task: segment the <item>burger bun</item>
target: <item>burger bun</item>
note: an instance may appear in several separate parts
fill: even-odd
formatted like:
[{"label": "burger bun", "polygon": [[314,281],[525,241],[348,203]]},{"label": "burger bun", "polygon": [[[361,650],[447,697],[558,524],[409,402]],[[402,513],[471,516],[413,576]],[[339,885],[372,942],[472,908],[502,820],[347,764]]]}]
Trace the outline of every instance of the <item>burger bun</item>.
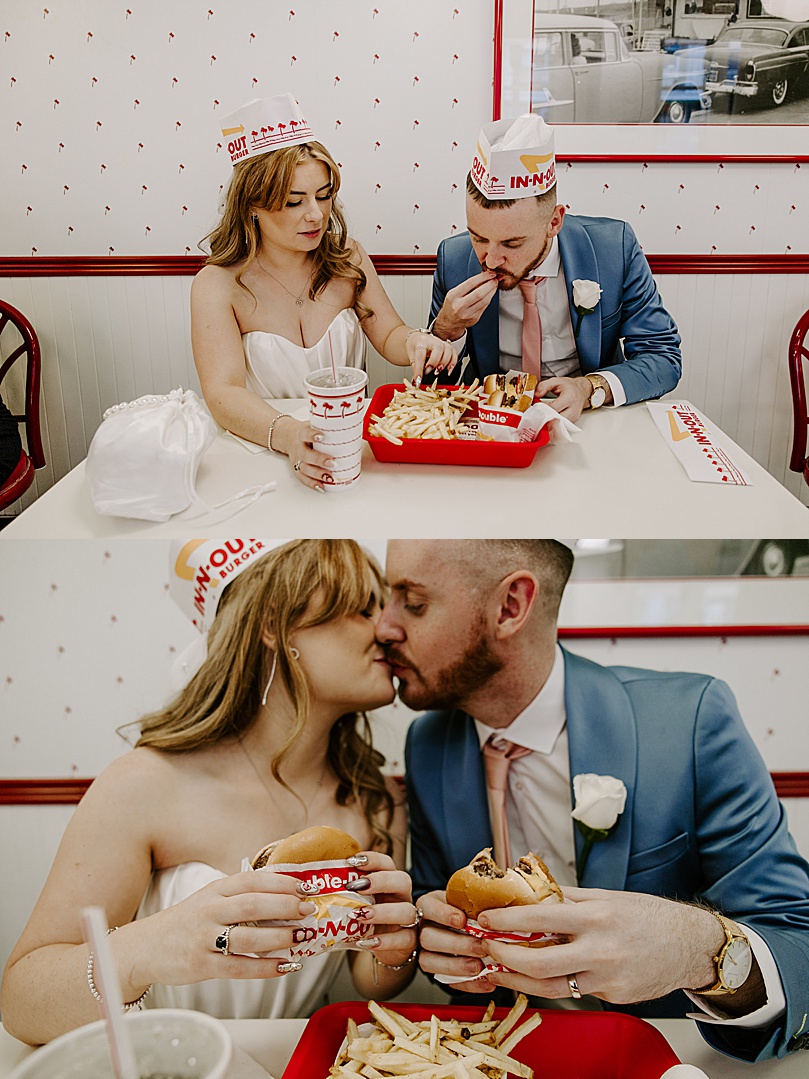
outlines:
[{"label": "burger bun", "polygon": [[258,869],[275,864],[297,864],[316,863],[348,859],[360,852],[361,848],[358,842],[346,832],[330,826],[316,826],[295,833],[284,839],[274,841],[260,850],[251,861],[252,869]]}]

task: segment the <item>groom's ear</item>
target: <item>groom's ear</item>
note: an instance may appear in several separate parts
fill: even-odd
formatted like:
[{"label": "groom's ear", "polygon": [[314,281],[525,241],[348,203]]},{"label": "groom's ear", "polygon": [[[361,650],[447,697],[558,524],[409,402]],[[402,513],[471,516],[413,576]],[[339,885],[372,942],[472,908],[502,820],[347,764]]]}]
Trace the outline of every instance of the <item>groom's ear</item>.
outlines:
[{"label": "groom's ear", "polygon": [[494,632],[496,640],[506,640],[523,630],[531,617],[538,594],[538,582],[535,576],[527,570],[519,570],[505,577],[496,588],[496,597],[498,608]]}]

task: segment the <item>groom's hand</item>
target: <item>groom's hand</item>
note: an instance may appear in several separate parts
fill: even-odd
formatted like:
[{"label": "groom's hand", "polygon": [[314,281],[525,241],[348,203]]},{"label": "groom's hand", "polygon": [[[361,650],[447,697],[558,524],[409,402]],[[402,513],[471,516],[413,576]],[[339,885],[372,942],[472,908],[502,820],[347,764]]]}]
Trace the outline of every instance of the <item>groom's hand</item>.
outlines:
[{"label": "groom's hand", "polygon": [[457,341],[469,327],[476,324],[498,290],[498,276],[491,271],[485,270],[451,289],[447,292],[441,309],[432,327],[433,335],[447,341]]},{"label": "groom's hand", "polygon": [[[434,891],[421,897],[418,903],[424,914],[420,936],[421,950],[419,962],[422,969],[428,973],[448,975],[457,978],[469,977],[474,978],[482,969],[483,945],[479,940],[461,931],[466,922],[466,914],[447,903],[445,891]],[[479,982],[454,983],[453,991],[487,992],[490,987]]]}]

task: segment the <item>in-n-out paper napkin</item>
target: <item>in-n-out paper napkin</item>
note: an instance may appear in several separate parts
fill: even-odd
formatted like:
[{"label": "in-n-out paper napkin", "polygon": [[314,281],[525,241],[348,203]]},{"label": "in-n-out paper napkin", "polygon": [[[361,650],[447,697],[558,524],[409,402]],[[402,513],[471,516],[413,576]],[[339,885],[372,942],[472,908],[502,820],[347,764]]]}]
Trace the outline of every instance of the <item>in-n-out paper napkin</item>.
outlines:
[{"label": "in-n-out paper napkin", "polygon": [[687,402],[673,401],[648,401],[647,407],[660,433],[692,481],[720,483],[745,486],[752,485],[749,477],[733,458],[736,449],[722,431],[713,424]]}]

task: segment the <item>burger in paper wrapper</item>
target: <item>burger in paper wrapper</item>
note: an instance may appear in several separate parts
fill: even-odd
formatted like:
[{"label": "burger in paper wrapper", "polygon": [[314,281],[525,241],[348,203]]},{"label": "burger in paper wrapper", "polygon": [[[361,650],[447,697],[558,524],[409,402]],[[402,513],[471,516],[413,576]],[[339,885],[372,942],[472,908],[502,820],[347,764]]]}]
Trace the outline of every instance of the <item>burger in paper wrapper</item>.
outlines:
[{"label": "burger in paper wrapper", "polygon": [[523,414],[532,404],[537,382],[536,375],[519,371],[491,374],[484,379],[482,394],[478,402],[479,432],[481,436],[491,438],[497,441],[517,441],[517,431]]},{"label": "burger in paper wrapper", "polygon": [[268,870],[294,877],[302,883],[302,890],[313,889],[307,897],[317,908],[314,913],[296,921],[257,922],[262,926],[293,926],[293,943],[291,948],[262,954],[267,957],[300,961],[332,948],[346,948],[356,941],[372,933],[374,927],[356,916],[357,909],[373,905],[372,899],[347,890],[346,886],[362,875],[348,860],[360,851],[360,846],[350,835],[336,828],[323,826],[310,828],[269,844],[260,850],[244,868],[259,871]]},{"label": "burger in paper wrapper", "polygon": [[[499,867],[491,856],[491,848],[486,848],[473,858],[469,865],[454,872],[447,885],[446,897],[449,904],[463,910],[468,919],[463,931],[483,941],[490,940],[536,948],[558,944],[564,939],[557,935],[540,932],[517,933],[488,930],[479,925],[475,918],[484,910],[549,902],[554,903],[565,901],[561,890],[545,864],[532,852],[518,860],[514,867],[504,870]],[[484,958],[484,966],[477,978],[495,972],[510,972],[509,968]],[[446,983],[474,979],[440,976],[436,978]]]}]

